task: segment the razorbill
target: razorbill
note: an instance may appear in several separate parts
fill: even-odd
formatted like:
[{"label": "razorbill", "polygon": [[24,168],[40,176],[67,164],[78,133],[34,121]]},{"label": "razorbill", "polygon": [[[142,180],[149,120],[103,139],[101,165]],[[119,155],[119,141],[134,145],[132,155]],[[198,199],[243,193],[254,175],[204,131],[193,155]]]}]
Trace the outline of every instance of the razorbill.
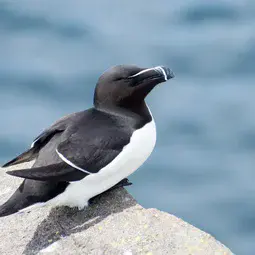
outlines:
[{"label": "razorbill", "polygon": [[9,175],[25,178],[22,183],[6,203],[0,206],[0,217],[9,215],[34,205],[44,205],[77,207],[82,210],[91,198],[117,185],[123,186],[129,184],[126,178],[144,163],[153,150],[156,142],[156,127],[151,113],[144,100],[151,90],[157,85],[175,76],[169,68],[161,66],[150,68],[140,68],[136,66],[120,65],[109,69],[100,76],[95,89],[94,98],[94,107],[87,110],[71,114],[59,120],[43,132],[33,141],[31,148],[3,166],[5,167],[36,159],[32,169],[25,169],[6,171]]}]

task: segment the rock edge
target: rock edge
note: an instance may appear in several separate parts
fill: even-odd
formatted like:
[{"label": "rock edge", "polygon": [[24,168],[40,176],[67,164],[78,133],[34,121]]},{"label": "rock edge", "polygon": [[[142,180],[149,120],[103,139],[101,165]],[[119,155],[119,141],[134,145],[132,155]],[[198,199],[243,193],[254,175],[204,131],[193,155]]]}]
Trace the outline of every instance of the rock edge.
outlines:
[{"label": "rock edge", "polygon": [[[30,212],[15,214],[0,219],[0,255],[18,255],[23,254],[27,255],[40,254],[69,255],[76,254],[103,255],[134,255],[138,254],[151,255],[163,255],[167,254],[174,255],[229,255],[233,253],[210,235],[174,216],[156,209],[146,209],[140,206],[134,199],[125,189],[121,188],[106,193],[96,198],[91,206],[82,211],[65,207],[55,208],[43,208],[35,209]],[[21,180],[5,174],[6,169],[0,169],[0,202],[1,204],[9,197],[19,184]],[[29,168],[31,162],[7,169]]]}]

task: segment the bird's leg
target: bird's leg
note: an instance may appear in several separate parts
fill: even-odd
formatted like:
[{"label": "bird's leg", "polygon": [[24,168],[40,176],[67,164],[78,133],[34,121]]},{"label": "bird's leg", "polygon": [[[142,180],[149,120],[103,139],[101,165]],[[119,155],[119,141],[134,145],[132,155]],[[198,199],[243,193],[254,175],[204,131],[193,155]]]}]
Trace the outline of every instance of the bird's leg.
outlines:
[{"label": "bird's leg", "polygon": [[129,181],[127,178],[125,178],[119,182],[115,185],[109,189],[98,195],[90,199],[88,202],[89,205],[93,204],[94,199],[100,195],[101,195],[107,192],[115,189],[118,188],[126,186],[129,186],[133,184],[130,182]]},{"label": "bird's leg", "polygon": [[125,186],[129,186],[133,184],[130,182],[129,181],[127,178],[125,178],[119,182],[108,190],[111,190],[117,188],[124,187]]}]

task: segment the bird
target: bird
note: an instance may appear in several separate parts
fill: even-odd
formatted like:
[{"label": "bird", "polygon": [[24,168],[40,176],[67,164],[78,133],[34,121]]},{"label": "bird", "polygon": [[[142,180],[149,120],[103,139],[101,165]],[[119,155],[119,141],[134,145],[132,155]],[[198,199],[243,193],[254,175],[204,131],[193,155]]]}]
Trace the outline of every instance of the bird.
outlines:
[{"label": "bird", "polygon": [[4,168],[25,162],[36,160],[31,168],[7,171],[6,173],[12,176],[23,178],[23,182],[5,203],[0,206],[0,217],[7,216],[37,206],[48,206],[57,207],[61,206],[76,207],[80,210],[84,209],[92,198],[112,188],[125,186],[131,184],[127,178],[145,162],[152,152],[156,143],[156,126],[150,110],[145,101],[146,96],[159,84],[167,81],[175,76],[172,70],[163,66],[158,66],[150,68],[142,68],[135,65],[117,65],[109,68],[101,74],[96,84],[94,94],[93,107],[83,111],[72,113],[58,120],[40,134],[32,143],[31,148],[7,163],[3,165]]}]

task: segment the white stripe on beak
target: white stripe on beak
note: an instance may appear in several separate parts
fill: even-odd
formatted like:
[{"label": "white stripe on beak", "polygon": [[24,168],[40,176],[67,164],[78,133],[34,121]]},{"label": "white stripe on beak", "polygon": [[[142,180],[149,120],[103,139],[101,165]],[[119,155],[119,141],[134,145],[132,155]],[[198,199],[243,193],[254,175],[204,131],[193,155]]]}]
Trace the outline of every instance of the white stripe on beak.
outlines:
[{"label": "white stripe on beak", "polygon": [[164,69],[160,66],[154,68],[158,70],[160,70],[163,74],[166,82],[167,80],[167,75]]}]

